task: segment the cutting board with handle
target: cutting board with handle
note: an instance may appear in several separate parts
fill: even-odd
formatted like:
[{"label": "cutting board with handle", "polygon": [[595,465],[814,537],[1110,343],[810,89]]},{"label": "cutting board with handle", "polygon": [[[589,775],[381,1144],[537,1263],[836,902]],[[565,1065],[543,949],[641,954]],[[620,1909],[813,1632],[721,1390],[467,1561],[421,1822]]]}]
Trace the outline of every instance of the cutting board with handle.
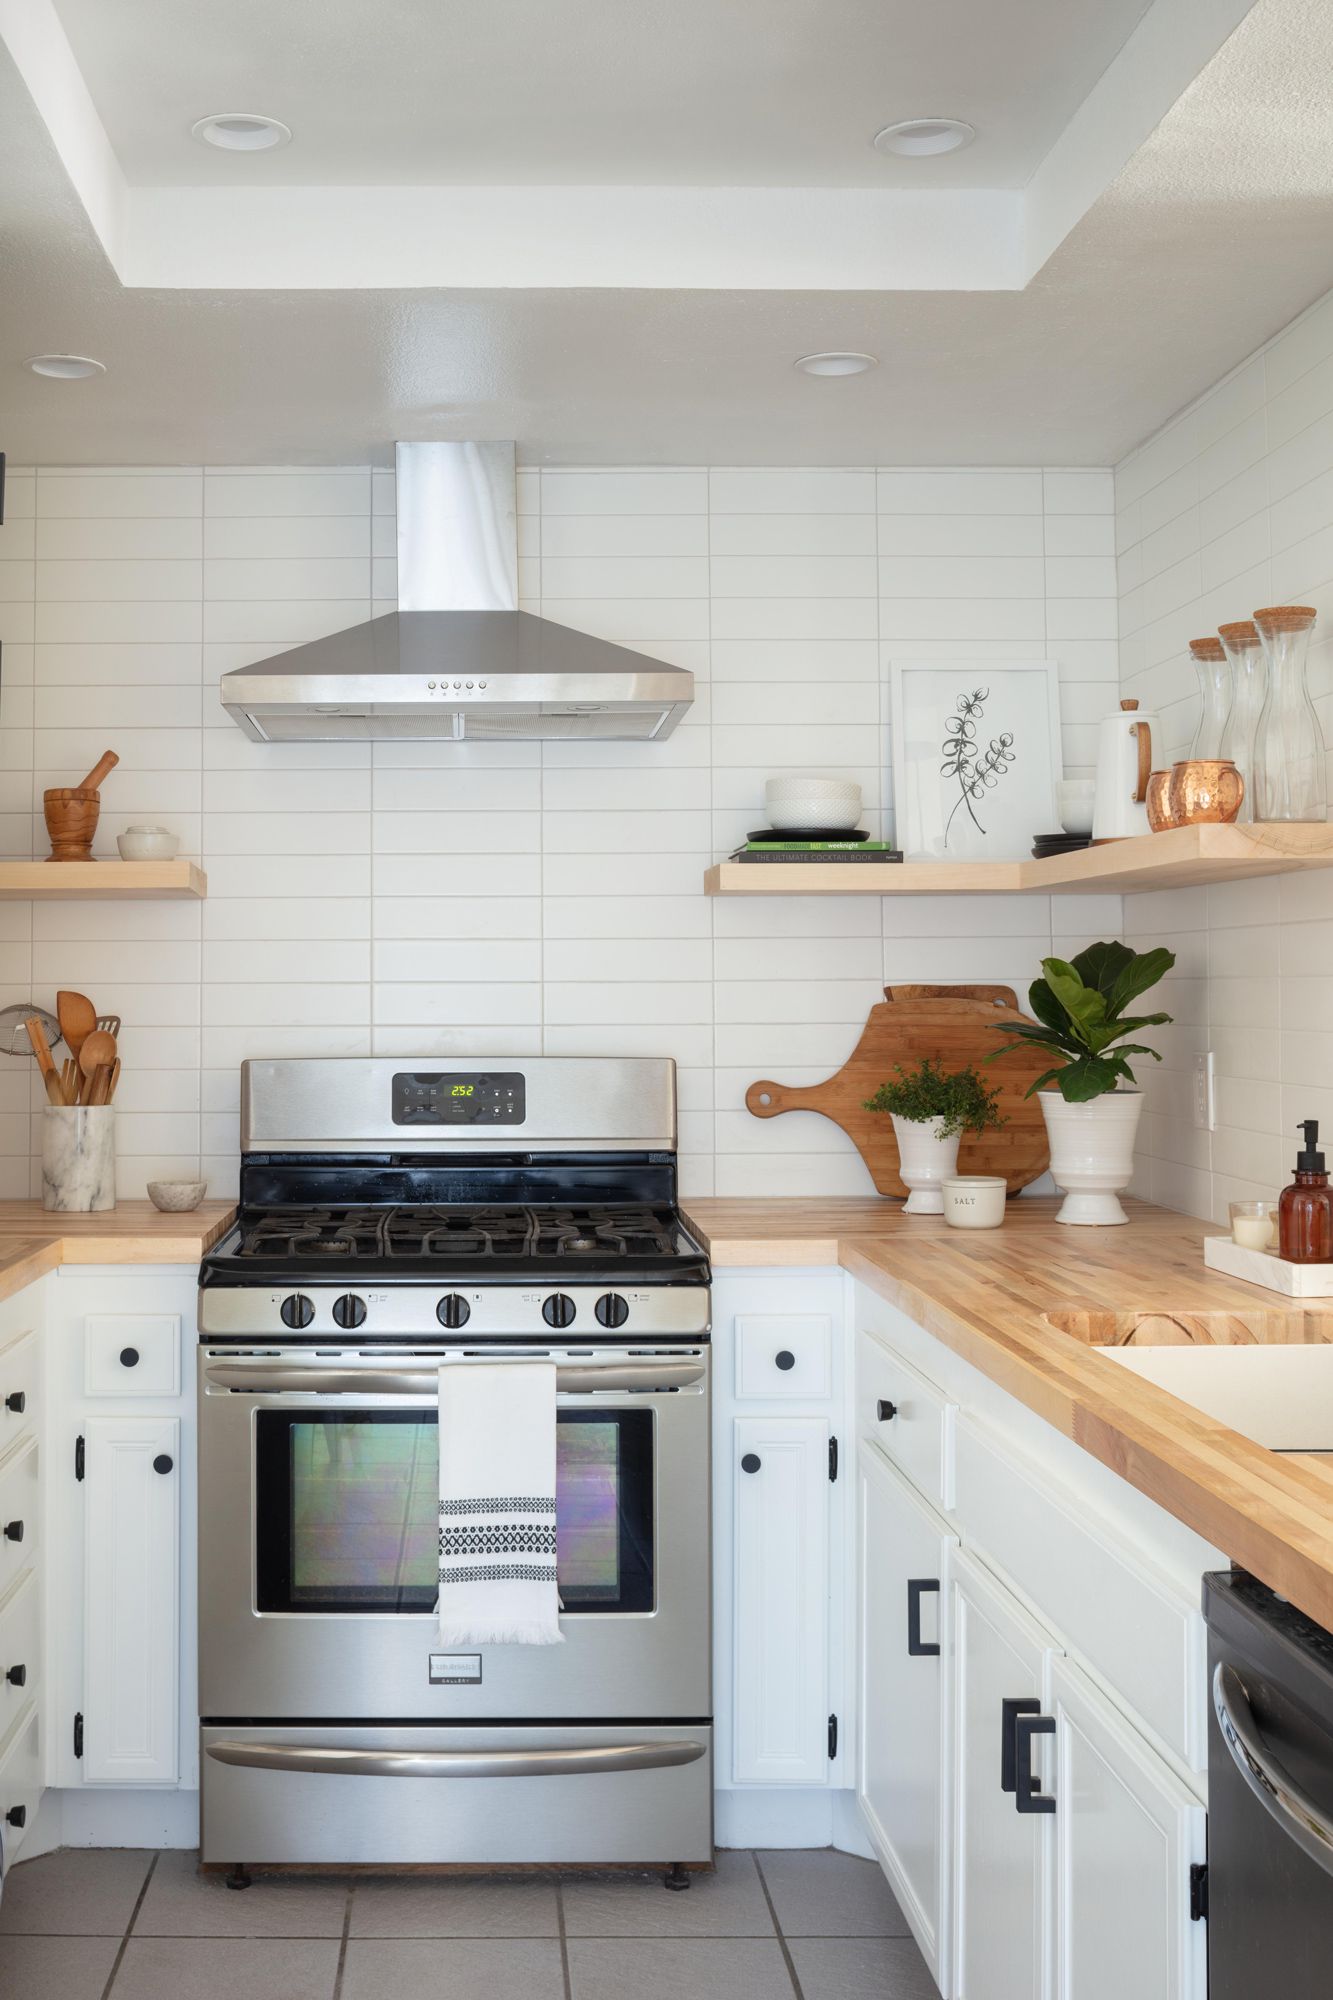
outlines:
[{"label": "cutting board with handle", "polygon": [[1039,1046],[1024,1046],[989,1063],[983,1059],[1005,1044],[996,1028],[1031,1018],[1020,1013],[1013,989],[997,985],[904,985],[885,988],[885,1002],[873,1007],[853,1054],[835,1075],[814,1086],[796,1087],[765,1080],[750,1085],[745,1102],[752,1114],[765,1119],[793,1110],[815,1111],[833,1120],[848,1134],[864,1159],[879,1193],[904,1197],[909,1191],[899,1175],[898,1149],[891,1115],[862,1108],[884,1082],[893,1079],[897,1065],[910,1070],[928,1056],[949,1070],[973,1065],[990,1089],[998,1088],[1006,1124],[978,1135],[963,1133],[959,1152],[958,1173],[1004,1176],[1011,1194],[1040,1177],[1050,1164],[1045,1127],[1038,1100],[1023,1096],[1030,1083],[1052,1065],[1050,1053]]}]

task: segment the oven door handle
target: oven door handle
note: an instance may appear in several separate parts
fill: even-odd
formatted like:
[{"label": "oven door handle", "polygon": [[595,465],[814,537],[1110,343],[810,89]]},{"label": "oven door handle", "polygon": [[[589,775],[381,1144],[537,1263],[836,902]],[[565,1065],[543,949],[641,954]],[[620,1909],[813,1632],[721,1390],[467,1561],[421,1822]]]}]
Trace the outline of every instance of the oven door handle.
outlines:
[{"label": "oven door handle", "polygon": [[[432,1396],[438,1393],[440,1370],[404,1371],[306,1368],[301,1366],[272,1366],[261,1364],[222,1364],[205,1368],[205,1382],[217,1388],[252,1394],[296,1391],[317,1394]],[[556,1367],[556,1386],[559,1393],[582,1394],[598,1390],[643,1393],[657,1393],[694,1386],[703,1380],[706,1369],[702,1363],[626,1363]]]},{"label": "oven door handle", "polygon": [[1257,1725],[1241,1679],[1231,1666],[1218,1662],[1212,1684],[1214,1713],[1225,1746],[1245,1783],[1286,1835],[1325,1872],[1333,1875],[1333,1816],[1313,1802],[1273,1755]]},{"label": "oven door handle", "polygon": [[691,1764],[705,1755],[705,1744],[692,1738],[569,1748],[541,1748],[483,1751],[467,1750],[382,1750],[225,1740],[207,1745],[207,1755],[223,1764],[282,1772],[381,1777],[474,1778],[563,1776],[649,1770]]}]

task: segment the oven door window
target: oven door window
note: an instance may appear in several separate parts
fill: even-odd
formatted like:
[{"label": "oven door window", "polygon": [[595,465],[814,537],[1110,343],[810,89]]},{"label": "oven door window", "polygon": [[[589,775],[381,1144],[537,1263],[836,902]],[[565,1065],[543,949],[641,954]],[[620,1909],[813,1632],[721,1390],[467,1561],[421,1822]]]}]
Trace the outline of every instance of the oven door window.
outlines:
[{"label": "oven door window", "polygon": [[[426,1613],[434,1608],[438,1592],[438,1456],[436,1416],[411,1411],[287,1412],[263,1409],[256,1414],[256,1550],[257,1608],[260,1612],[332,1614]],[[649,1410],[561,1410],[557,1430],[557,1571],[562,1607],[571,1613],[647,1613],[655,1608],[653,1517],[653,1413]]]}]

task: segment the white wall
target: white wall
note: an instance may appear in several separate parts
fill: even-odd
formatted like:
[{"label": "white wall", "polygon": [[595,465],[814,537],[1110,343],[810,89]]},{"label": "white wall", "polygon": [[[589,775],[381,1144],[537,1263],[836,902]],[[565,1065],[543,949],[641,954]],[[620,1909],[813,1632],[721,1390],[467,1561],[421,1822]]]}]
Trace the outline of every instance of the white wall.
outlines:
[{"label": "white wall", "polygon": [[[1164,712],[1166,744],[1155,763],[1185,754],[1199,705],[1186,642],[1269,603],[1301,602],[1319,609],[1309,675],[1326,742],[1333,745],[1333,299],[1331,294],[1119,467],[1116,474],[1123,691]],[[1320,872],[1125,899],[1125,918],[1133,944],[1168,943],[1179,955],[1164,1004],[1178,1023],[1159,1038],[1167,1060],[1160,1074],[1143,1079],[1149,1094],[1141,1136],[1138,1190],[1165,1204],[1224,1221],[1229,1199],[1273,1195],[1291,1176],[1300,1117],[1320,1116],[1333,1146],[1333,1030],[1328,1019],[1333,953],[1333,873]],[[1219,1123],[1211,1135],[1192,1124],[1190,1088],[1194,1053],[1211,1047],[1216,1057]]]},{"label": "white wall", "polygon": [[[524,472],[520,479],[522,586],[527,607],[688,666],[699,679],[695,709],[665,745],[254,746],[220,712],[218,673],[390,607],[393,590],[393,475],[371,471],[227,468],[12,472],[0,551],[0,849],[42,855],[41,788],[75,781],[108,744],[123,762],[104,786],[100,854],[128,822],[162,820],[210,874],[205,904],[0,903],[0,1002],[76,985],[126,1021],[119,1126],[122,1193],[140,1193],[149,1174],[204,1170],[218,1194],[235,1184],[238,1065],[247,1054],[673,1053],[680,1063],[685,1185],[694,1192],[864,1192],[870,1183],[839,1130],[820,1118],[750,1119],[742,1095],[756,1076],[812,1081],[840,1065],[886,980],[1029,980],[1040,956],[1118,927],[1119,899],[705,899],[702,871],[759,821],[764,777],[790,768],[854,773],[864,785],[871,828],[893,831],[884,775],[889,658],[1057,658],[1068,767],[1088,764],[1093,724],[1113,701],[1117,669],[1111,475],[1101,471],[665,469]],[[0,1192],[27,1192],[38,1131],[32,1064],[0,1058]]]}]

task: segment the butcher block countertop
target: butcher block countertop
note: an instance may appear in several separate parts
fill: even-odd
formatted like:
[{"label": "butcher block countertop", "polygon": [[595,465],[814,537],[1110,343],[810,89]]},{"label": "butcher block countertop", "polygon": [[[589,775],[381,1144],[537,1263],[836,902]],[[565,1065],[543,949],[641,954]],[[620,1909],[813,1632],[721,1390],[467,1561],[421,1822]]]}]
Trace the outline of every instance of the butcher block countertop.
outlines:
[{"label": "butcher block countertop", "polygon": [[236,1212],[230,1203],[208,1200],[191,1212],[167,1215],[145,1200],[120,1202],[114,1210],[90,1214],[47,1213],[38,1202],[0,1201],[0,1298],[6,1298],[62,1264],[193,1264],[226,1232]]},{"label": "butcher block countertop", "polygon": [[958,1231],[933,1218],[906,1218],[896,1204],[867,1199],[696,1199],[683,1204],[719,1268],[840,1264],[1009,1392],[1328,1629],[1333,1629],[1333,1456],[1276,1453],[1248,1440],[1098,1352],[1098,1344],[1224,1344],[1333,1340],[1333,1302],[1294,1301],[1204,1269],[1201,1244],[1218,1226],[1132,1201],[1124,1227],[1065,1227],[1054,1222],[1057,1197],[1013,1200],[1000,1231]]}]

